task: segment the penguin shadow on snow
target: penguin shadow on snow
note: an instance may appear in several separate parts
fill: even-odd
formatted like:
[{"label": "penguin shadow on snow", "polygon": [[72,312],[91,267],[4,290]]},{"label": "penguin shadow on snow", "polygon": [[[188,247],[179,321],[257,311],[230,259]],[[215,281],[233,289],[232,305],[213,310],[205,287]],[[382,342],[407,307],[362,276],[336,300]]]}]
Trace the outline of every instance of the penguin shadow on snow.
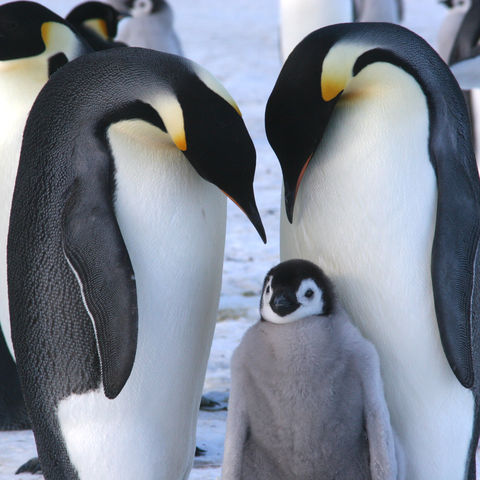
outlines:
[{"label": "penguin shadow on snow", "polygon": [[331,478],[363,480],[399,480],[405,478],[403,451],[392,428],[383,390],[378,355],[373,345],[362,336],[336,298],[332,284],[320,268],[308,261],[295,259],[284,262],[271,269],[265,277],[260,306],[261,319],[247,331],[233,355],[231,363],[231,391],[221,480],[259,480]]}]

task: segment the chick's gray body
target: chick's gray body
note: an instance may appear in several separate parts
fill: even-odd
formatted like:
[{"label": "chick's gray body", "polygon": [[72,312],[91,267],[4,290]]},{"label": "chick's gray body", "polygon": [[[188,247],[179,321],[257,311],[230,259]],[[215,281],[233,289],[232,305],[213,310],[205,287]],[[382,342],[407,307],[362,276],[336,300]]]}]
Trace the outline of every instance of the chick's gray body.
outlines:
[{"label": "chick's gray body", "polygon": [[363,338],[341,307],[336,307],[329,316],[313,316],[283,325],[260,321],[248,330],[232,359],[232,383],[223,472],[223,479],[262,480],[279,479],[312,480],[356,479],[361,480],[398,478],[391,428],[379,371],[379,361],[374,347]]}]

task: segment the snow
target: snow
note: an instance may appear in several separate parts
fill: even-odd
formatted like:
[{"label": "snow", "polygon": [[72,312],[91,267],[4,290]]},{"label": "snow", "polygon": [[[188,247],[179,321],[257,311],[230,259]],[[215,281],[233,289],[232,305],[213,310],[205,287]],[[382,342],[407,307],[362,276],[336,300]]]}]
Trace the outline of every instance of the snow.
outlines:
[{"label": "snow", "polygon": [[[266,139],[263,121],[266,101],[281,68],[279,52],[277,0],[170,0],[176,15],[176,29],[181,39],[186,56],[204,66],[220,80],[238,103],[257,150],[257,167],[255,186],[257,201],[268,237],[268,245],[264,245],[243,213],[233,204],[229,202],[223,284],[216,330],[204,390],[229,391],[229,363],[231,354],[244,332],[258,317],[259,295],[265,273],[278,262],[278,244],[281,174],[279,165]],[[207,454],[197,459],[189,479],[210,480],[219,478],[225,428],[226,411],[216,412],[200,412],[198,423],[197,445],[207,450]],[[0,480],[29,480],[31,475],[12,475],[17,467],[36,454],[32,432],[0,432]],[[446,10],[435,0],[405,0],[406,17],[403,24],[427,39],[431,44],[435,44],[437,32]],[[49,0],[41,3],[64,16],[77,3],[70,0]]]}]

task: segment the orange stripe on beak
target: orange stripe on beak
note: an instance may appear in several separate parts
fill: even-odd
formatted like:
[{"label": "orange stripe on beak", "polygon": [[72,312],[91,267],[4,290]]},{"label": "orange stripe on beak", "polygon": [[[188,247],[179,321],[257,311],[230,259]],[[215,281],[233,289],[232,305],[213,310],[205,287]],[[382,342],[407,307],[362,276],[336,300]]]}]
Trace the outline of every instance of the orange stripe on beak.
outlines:
[{"label": "orange stripe on beak", "polygon": [[308,157],[308,158],[303,167],[299,175],[296,186],[295,193],[295,198],[296,198],[300,185],[306,170],[309,163],[312,157],[313,153]]}]

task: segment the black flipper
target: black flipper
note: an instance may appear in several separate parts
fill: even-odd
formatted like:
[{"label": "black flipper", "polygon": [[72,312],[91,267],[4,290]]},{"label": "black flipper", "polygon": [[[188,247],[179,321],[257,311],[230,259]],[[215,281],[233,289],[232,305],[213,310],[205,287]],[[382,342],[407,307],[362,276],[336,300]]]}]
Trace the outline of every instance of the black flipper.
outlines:
[{"label": "black flipper", "polygon": [[[91,150],[97,161],[90,163],[90,168],[95,164],[96,172],[89,170],[84,176],[79,173],[70,189],[63,216],[63,240],[65,254],[80,284],[84,301],[89,314],[94,323],[105,394],[108,398],[115,398],[120,392],[129,377],[134,361],[137,341],[138,319],[136,291],[134,273],[113,209],[110,186],[111,178],[109,153],[102,144],[99,149]],[[85,147],[81,155],[85,155]]]},{"label": "black flipper", "polygon": [[38,457],[35,457],[29,460],[18,468],[15,473],[17,475],[22,473],[41,474],[42,472],[40,461]]}]

